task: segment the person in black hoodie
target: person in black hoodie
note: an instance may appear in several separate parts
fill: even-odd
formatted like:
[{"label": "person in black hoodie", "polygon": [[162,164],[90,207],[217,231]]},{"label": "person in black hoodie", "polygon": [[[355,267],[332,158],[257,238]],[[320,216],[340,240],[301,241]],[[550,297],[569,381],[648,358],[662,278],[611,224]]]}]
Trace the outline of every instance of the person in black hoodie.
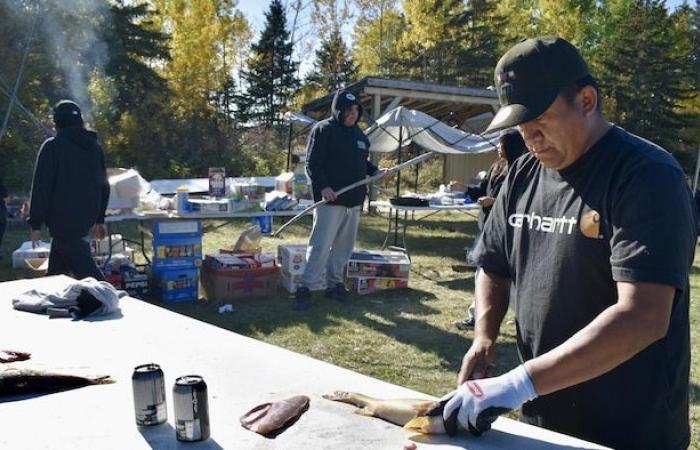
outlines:
[{"label": "person in black hoodie", "polygon": [[343,284],[343,270],[352,251],[356,238],[362,204],[366,195],[366,188],[361,186],[340,195],[335,192],[346,186],[382,171],[368,161],[370,142],[357,125],[362,115],[362,107],[354,95],[347,91],[339,90],[334,97],[331,108],[331,117],[317,123],[310,134],[307,146],[306,170],[311,182],[315,202],[324,199],[329,202],[315,210],[312,230],[307,251],[307,265],[295,297],[294,309],[301,310],[308,308],[312,290],[316,290],[325,284],[327,296],[343,302],[347,299],[348,293]]},{"label": "person in black hoodie", "polygon": [[68,100],[62,100],[55,105],[53,118],[58,135],[46,140],[41,146],[35,167],[28,221],[31,227],[30,239],[34,243],[39,242],[41,226],[46,225],[52,238],[51,248],[47,275],[71,274],[78,280],[89,276],[103,281],[105,277],[93,261],[88,241],[91,228],[94,239],[103,239],[107,232],[104,221],[110,190],[106,174],[104,153],[98,142],[96,133],[85,129],[81,111],[77,104]]}]

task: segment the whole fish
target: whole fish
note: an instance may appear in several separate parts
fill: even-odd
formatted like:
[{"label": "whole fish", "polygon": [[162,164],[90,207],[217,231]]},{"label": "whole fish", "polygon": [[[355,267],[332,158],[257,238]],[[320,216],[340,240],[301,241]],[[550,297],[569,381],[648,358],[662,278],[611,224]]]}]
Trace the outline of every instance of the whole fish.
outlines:
[{"label": "whole fish", "polygon": [[341,391],[337,391],[331,395],[323,395],[324,399],[351,404],[358,407],[353,413],[365,416],[377,417],[400,426],[412,433],[429,434],[445,434],[454,435],[457,431],[456,414],[447,421],[443,421],[442,412],[448,399],[436,401],[421,399],[378,399],[361,394]]},{"label": "whole fish", "polygon": [[295,423],[304,412],[308,409],[310,401],[308,396],[298,395],[284,400],[259,405],[250,410],[240,418],[242,426],[250,430],[267,437],[275,437]]},{"label": "whole fish", "polygon": [[87,377],[67,374],[55,373],[26,369],[18,369],[12,368],[0,371],[0,397],[5,396],[11,396],[35,394],[44,394],[65,391],[90,385],[107,384],[115,383],[109,376]]},{"label": "whole fish", "polygon": [[30,353],[8,350],[0,350],[0,363],[9,363],[19,361],[24,361],[30,358]]}]

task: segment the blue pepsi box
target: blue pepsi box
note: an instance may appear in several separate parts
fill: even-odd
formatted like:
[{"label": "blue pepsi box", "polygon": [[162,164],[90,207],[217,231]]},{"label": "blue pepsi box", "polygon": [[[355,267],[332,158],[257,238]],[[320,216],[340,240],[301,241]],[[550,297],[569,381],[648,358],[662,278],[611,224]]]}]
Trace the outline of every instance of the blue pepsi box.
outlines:
[{"label": "blue pepsi box", "polygon": [[173,303],[192,302],[198,300],[199,269],[164,270],[153,271],[153,293],[155,297],[167,303]]},{"label": "blue pepsi box", "polygon": [[257,216],[252,218],[251,224],[258,225],[263,235],[268,235],[272,233],[273,220],[273,216]]}]

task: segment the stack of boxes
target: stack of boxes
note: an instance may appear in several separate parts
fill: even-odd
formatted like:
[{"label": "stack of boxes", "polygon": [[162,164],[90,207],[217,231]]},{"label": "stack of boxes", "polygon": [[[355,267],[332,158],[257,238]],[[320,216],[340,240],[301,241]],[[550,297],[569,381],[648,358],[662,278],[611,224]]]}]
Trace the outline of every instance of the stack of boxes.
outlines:
[{"label": "stack of boxes", "polygon": [[408,288],[411,262],[406,253],[395,251],[369,251],[363,250],[354,252],[349,259],[347,267],[347,282],[349,289],[353,292],[361,295],[368,294],[381,290],[403,288]]},{"label": "stack of boxes", "polygon": [[275,190],[285,192],[297,200],[306,199],[312,199],[310,184],[302,166],[300,170],[296,170],[293,172],[286,172],[281,174],[275,178]]},{"label": "stack of boxes", "polygon": [[280,281],[282,286],[290,293],[294,293],[299,286],[305,269],[306,261],[306,257],[307,245],[280,245],[278,248],[277,260],[281,271]]},{"label": "stack of boxes", "polygon": [[202,223],[198,220],[190,220],[186,221],[155,221],[153,225],[153,247],[154,253],[152,261],[153,289],[154,295],[165,302],[185,302],[197,300],[198,296],[199,271],[202,261]]},{"label": "stack of boxes", "polygon": [[208,255],[204,261],[201,274],[201,282],[203,293],[207,300],[217,303],[221,303],[238,300],[270,296],[274,294],[278,284],[278,269],[275,263],[274,254],[269,253],[255,254],[234,253],[230,254],[219,254]]}]

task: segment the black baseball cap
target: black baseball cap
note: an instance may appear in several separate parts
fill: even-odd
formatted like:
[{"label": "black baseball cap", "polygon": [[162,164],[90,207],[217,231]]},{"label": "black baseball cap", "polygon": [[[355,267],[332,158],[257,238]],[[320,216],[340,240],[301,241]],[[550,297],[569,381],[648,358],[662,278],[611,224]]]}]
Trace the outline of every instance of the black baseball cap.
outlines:
[{"label": "black baseball cap", "polygon": [[74,102],[70,100],[61,100],[54,106],[53,117],[54,122],[57,127],[62,128],[79,126],[83,126],[83,120],[81,111],[78,105]]},{"label": "black baseball cap", "polygon": [[485,133],[489,133],[518,125],[536,118],[546,111],[555,100],[562,88],[590,74],[586,62],[574,46],[562,38],[548,36],[528,39],[520,42],[507,51],[498,62],[494,73],[495,85],[501,107],[492,120]]}]

